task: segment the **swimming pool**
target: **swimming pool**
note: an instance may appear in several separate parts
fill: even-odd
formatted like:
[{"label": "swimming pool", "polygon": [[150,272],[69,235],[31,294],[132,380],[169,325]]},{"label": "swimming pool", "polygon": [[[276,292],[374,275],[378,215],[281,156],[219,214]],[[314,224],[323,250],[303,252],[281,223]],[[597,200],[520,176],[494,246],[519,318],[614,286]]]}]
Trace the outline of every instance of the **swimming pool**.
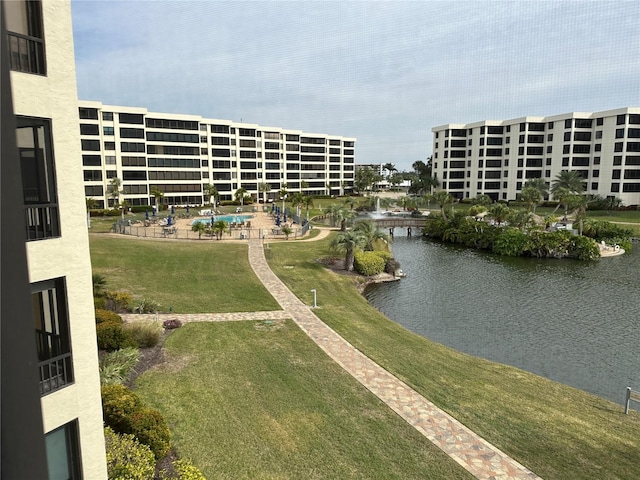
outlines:
[{"label": "swimming pool", "polygon": [[[214,217],[214,221],[222,220],[228,223],[238,223],[245,222],[253,218],[253,215],[219,215]],[[191,226],[198,223],[211,224],[211,218],[199,218],[201,219],[196,219],[191,222]]]}]

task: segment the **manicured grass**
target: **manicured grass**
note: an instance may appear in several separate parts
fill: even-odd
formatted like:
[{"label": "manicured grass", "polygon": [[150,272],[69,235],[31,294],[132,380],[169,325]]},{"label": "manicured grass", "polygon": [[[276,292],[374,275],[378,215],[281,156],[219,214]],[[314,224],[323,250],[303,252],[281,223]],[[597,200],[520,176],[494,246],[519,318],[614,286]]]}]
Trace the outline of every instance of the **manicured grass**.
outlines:
[{"label": "manicured grass", "polygon": [[135,297],[153,300],[160,304],[162,311],[172,310],[178,313],[215,313],[220,312],[280,310],[279,306],[253,273],[248,261],[246,244],[218,245],[213,242],[157,241],[133,238],[90,235],[90,244],[93,272],[106,277],[108,290],[125,290]]},{"label": "manicured grass", "polygon": [[328,271],[313,260],[329,253],[328,246],[329,238],[321,241],[305,244],[277,244],[266,252],[270,266],[289,288],[308,304],[313,303],[309,289],[316,289],[319,307],[315,313],[357,348],[466,425],[545,479],[623,479],[640,478],[640,414],[623,415],[622,407],[600,398],[511,367],[468,356],[418,336],[389,320],[371,306],[355,291],[354,280]]},{"label": "manicured grass", "polygon": [[149,371],[138,378],[136,392],[148,403],[161,410],[171,427],[175,446],[182,457],[191,459],[209,479],[451,479],[474,478],[401,419],[332,361],[291,321],[281,322],[240,322],[209,324],[189,324],[173,332],[166,341],[167,365],[162,369]]}]

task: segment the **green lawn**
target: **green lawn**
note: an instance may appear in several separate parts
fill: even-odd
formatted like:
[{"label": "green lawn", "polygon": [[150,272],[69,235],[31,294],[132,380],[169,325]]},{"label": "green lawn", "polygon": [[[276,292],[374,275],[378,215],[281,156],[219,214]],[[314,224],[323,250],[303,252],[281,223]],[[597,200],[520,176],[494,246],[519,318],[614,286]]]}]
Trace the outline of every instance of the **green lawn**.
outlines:
[{"label": "green lawn", "polygon": [[280,310],[279,305],[259,281],[249,265],[246,245],[236,244],[221,245],[214,242],[157,241],[124,237],[90,235],[90,244],[93,272],[104,276],[107,281],[107,290],[124,290],[139,298],[151,299],[159,303],[163,311],[169,311],[170,306],[176,313],[210,313],[244,311],[259,311]]},{"label": "green lawn", "polygon": [[332,361],[291,321],[269,324],[262,322],[242,322],[207,324],[190,324],[173,332],[165,342],[167,363],[165,368],[148,372],[138,378],[136,392],[147,402],[162,411],[173,433],[174,443],[181,456],[192,460],[209,479],[459,479],[474,478],[401,419]]},{"label": "green lawn", "polygon": [[269,263],[278,276],[301,298],[311,304],[309,289],[317,289],[318,304],[317,315],[356,347],[473,430],[546,479],[621,479],[640,478],[640,416],[637,412],[625,417],[622,407],[600,398],[520,370],[462,354],[414,334],[396,324],[368,305],[365,299],[356,293],[353,280],[327,271],[313,260],[328,253],[327,246],[329,239],[308,244],[276,244],[266,253]]}]

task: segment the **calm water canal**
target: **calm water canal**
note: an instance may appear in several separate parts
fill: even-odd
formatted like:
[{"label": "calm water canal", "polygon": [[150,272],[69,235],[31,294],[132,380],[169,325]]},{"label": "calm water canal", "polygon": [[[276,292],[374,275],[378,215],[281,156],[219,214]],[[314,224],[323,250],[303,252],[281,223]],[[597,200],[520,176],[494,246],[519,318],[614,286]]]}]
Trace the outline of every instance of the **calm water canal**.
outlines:
[{"label": "calm water canal", "polygon": [[595,394],[621,404],[627,385],[640,391],[640,244],[636,243],[631,253],[590,263],[567,260],[543,260],[501,257],[481,252],[430,242],[417,237],[409,238],[398,236],[403,230],[397,229],[392,251],[408,276],[399,282],[371,286],[364,294],[371,304],[405,327],[432,340],[470,354],[517,367]]}]

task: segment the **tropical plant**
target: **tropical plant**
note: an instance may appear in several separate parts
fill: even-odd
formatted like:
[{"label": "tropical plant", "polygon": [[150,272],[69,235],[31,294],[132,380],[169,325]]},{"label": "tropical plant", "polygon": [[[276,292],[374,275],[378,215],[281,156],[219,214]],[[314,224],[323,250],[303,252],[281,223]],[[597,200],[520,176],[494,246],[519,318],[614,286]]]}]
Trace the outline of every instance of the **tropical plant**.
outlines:
[{"label": "tropical plant", "polygon": [[542,195],[539,189],[532,186],[525,186],[520,193],[520,200],[525,203],[529,211],[535,214],[535,210],[542,200]]},{"label": "tropical plant", "polygon": [[261,182],[258,186],[258,191],[263,194],[262,195],[263,199],[263,203],[266,203],[266,197],[269,191],[271,190],[271,186],[269,184],[265,182]]},{"label": "tropical plant", "polygon": [[158,211],[161,203],[162,203],[161,200],[164,196],[164,192],[156,186],[151,187],[149,194],[153,196],[155,200],[155,204],[158,208]]},{"label": "tropical plant", "polygon": [[236,191],[234,195],[235,200],[240,202],[243,207],[244,203],[245,197],[248,192],[247,191],[244,187],[239,187]]},{"label": "tropical plant", "polygon": [[353,197],[350,196],[344,199],[344,205],[350,209],[348,210],[354,210],[357,203],[357,199]]},{"label": "tropical plant", "polygon": [[447,207],[453,204],[455,200],[453,196],[452,196],[447,192],[443,190],[434,193],[430,195],[430,199],[437,203],[440,209],[442,217],[445,221],[449,221],[448,220],[445,210]]},{"label": "tropical plant", "polygon": [[110,180],[107,190],[109,195],[113,201],[114,208],[117,205],[120,195],[124,194],[124,191],[120,189],[122,182],[118,177],[115,177]]},{"label": "tropical plant", "polygon": [[471,200],[472,205],[488,206],[492,204],[493,203],[492,198],[485,194],[480,194]]},{"label": "tropical plant", "polygon": [[293,231],[293,229],[289,226],[285,224],[281,228],[282,233],[285,235],[286,240],[288,240],[289,236]]},{"label": "tropical plant", "polygon": [[420,195],[431,194],[433,189],[439,187],[440,183],[435,175],[432,174],[431,159],[428,159],[426,163],[422,161],[415,161],[412,166],[414,170],[409,178],[411,183],[409,189],[409,193]]},{"label": "tropical plant", "polygon": [[549,196],[549,186],[547,182],[542,178],[534,178],[527,181],[524,185],[525,188],[530,187],[534,188],[539,191],[540,194],[543,199]]},{"label": "tropical plant", "polygon": [[153,321],[148,321],[138,320],[140,321],[131,322],[124,324],[123,328],[135,341],[139,348],[148,348],[156,346],[159,342],[164,329],[160,323]]},{"label": "tropical plant", "polygon": [[217,199],[219,198],[219,193],[216,187],[212,184],[208,184],[203,189],[205,196],[208,196],[209,198],[210,203],[214,206],[214,210],[217,203]]},{"label": "tropical plant", "polygon": [[93,296],[96,297],[103,296],[107,282],[105,277],[99,274],[93,273],[92,276]]},{"label": "tropical plant", "polygon": [[340,223],[340,230],[344,232],[347,228],[347,224],[356,216],[356,213],[352,210],[345,208],[340,208],[334,213],[336,221]]},{"label": "tropical plant", "polygon": [[353,271],[354,267],[354,253],[356,249],[361,249],[366,244],[366,240],[361,232],[351,230],[339,233],[331,242],[331,248],[337,251],[345,253],[345,270],[349,271]]},{"label": "tropical plant", "polygon": [[372,221],[363,220],[356,222],[353,230],[360,233],[365,238],[364,251],[371,251],[375,250],[374,245],[379,241],[384,241],[386,246],[390,240],[389,235],[378,230],[377,225]]},{"label": "tropical plant", "polygon": [[300,208],[304,201],[304,195],[300,192],[294,192],[290,197],[291,206],[295,208],[296,208],[296,214],[299,218],[300,214]]},{"label": "tropical plant", "polygon": [[515,210],[510,212],[507,216],[506,220],[509,225],[518,228],[524,233],[527,229],[527,228],[534,224],[534,218],[532,213],[527,211],[521,210]]},{"label": "tropical plant", "polygon": [[229,231],[228,223],[226,221],[222,220],[216,220],[211,227],[218,241],[219,240],[221,239],[223,234]]},{"label": "tropical plant", "polygon": [[384,169],[387,173],[387,177],[394,172],[396,172],[398,171],[394,164],[392,163],[387,163],[383,165],[383,171]]},{"label": "tropical plant", "polygon": [[309,217],[309,207],[313,207],[314,203],[313,202],[313,198],[309,196],[304,196],[303,198],[302,205],[305,206],[306,212],[306,218],[308,221]]},{"label": "tropical plant", "polygon": [[558,203],[553,213],[555,213],[560,206],[564,204],[565,217],[567,216],[569,208],[568,200],[570,201],[572,195],[581,194],[584,190],[584,181],[579,172],[577,171],[567,171],[565,170],[560,172],[552,183],[551,192],[554,198]]},{"label": "tropical plant", "polygon": [[502,203],[497,203],[489,209],[489,216],[493,219],[495,223],[500,224],[506,221],[506,219],[510,212],[510,210],[508,206]]},{"label": "tropical plant", "polygon": [[101,385],[122,384],[131,370],[133,369],[137,362],[139,357],[139,350],[135,347],[127,347],[106,354],[101,357],[99,363],[99,372]]},{"label": "tropical plant", "polygon": [[199,233],[198,234],[198,238],[201,239],[202,234],[206,232],[207,228],[208,224],[207,226],[204,222],[198,221],[192,224],[192,231]]}]

